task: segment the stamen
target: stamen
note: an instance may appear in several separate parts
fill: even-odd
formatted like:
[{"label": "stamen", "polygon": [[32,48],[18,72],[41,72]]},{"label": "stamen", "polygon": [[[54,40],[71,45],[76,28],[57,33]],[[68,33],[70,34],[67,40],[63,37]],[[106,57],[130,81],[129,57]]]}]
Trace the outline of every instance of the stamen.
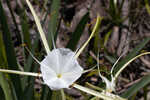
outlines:
[{"label": "stamen", "polygon": [[57,74],[57,77],[60,78],[63,76],[61,74]]}]

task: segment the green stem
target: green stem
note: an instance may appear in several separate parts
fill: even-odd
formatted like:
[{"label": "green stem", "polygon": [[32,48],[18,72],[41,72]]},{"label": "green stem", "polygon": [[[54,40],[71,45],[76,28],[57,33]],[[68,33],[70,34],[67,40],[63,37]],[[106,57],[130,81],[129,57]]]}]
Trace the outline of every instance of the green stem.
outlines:
[{"label": "green stem", "polygon": [[98,92],[88,88],[82,86],[77,84],[73,84],[73,87],[80,90],[92,95],[93,95],[97,97],[107,100],[127,100],[116,95],[106,92]]},{"label": "green stem", "polygon": [[62,99],[62,100],[66,100],[65,94],[63,89],[59,90],[61,91]]},{"label": "green stem", "polygon": [[[110,100],[127,100],[125,99],[111,93],[107,92],[98,92],[88,88],[82,86],[77,84],[73,84],[73,87],[87,93],[100,98]],[[0,72],[10,73],[14,74],[25,75],[38,77],[42,77],[42,75],[38,73],[29,72],[25,72],[13,70],[1,69],[0,68]],[[62,97],[65,98],[63,93]],[[63,92],[62,90],[61,93]]]},{"label": "green stem", "polygon": [[116,73],[114,77],[115,79],[116,81],[116,79],[123,70],[133,61],[142,56],[150,54],[150,52],[146,52],[141,54],[140,54],[133,58],[123,65],[121,69]]},{"label": "green stem", "polygon": [[1,69],[0,68],[0,72],[9,73],[14,74],[25,75],[29,76],[42,77],[42,75],[38,73],[28,72],[19,71],[13,70]]}]

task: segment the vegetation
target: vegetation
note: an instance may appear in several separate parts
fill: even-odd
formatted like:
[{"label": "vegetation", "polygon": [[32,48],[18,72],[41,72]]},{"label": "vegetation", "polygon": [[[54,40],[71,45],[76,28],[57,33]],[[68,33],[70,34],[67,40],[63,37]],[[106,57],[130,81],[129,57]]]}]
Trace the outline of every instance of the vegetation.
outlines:
[{"label": "vegetation", "polygon": [[[150,50],[149,52],[150,28],[149,24],[150,18],[150,8],[148,0],[71,0],[0,0],[0,96],[2,100],[102,100],[124,100],[129,99],[134,100],[138,100],[142,99],[146,100],[150,99],[149,95],[150,91],[149,89],[150,79]],[[44,77],[48,78],[53,76],[44,76],[41,67],[44,66],[42,62],[50,52],[51,52],[58,48],[64,48],[64,54],[66,50],[76,55],[66,57],[58,58],[64,61],[68,59],[65,63],[69,64],[69,69],[59,69],[62,70],[69,70],[70,74],[69,78],[74,77],[74,73],[78,74],[78,78],[72,79],[75,81],[68,80],[64,78],[69,84],[54,84],[56,89],[54,89],[44,81],[48,81],[43,78]],[[80,64],[78,68],[74,67],[73,72],[70,68],[78,63]],[[64,74],[58,74],[56,78],[61,78]],[[61,52],[59,56],[56,53],[54,59],[57,57],[61,57]],[[69,61],[70,58],[74,58],[73,62]],[[60,63],[59,60],[54,63]],[[48,73],[50,71],[43,69]],[[79,71],[80,67],[84,68]],[[60,68],[62,67],[66,65],[61,65]],[[61,87],[67,87],[67,89]],[[53,59],[48,59],[52,61]],[[52,75],[51,73],[47,75]]]}]

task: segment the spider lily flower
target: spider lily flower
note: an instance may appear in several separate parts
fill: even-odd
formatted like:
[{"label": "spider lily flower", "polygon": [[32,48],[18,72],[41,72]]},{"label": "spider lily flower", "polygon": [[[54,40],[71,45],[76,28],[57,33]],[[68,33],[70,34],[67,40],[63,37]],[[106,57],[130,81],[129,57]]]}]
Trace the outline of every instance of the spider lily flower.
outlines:
[{"label": "spider lily flower", "polygon": [[[109,80],[104,76],[100,73],[99,62],[99,60],[97,60],[97,64],[99,73],[99,75],[103,81],[104,83],[105,81],[106,87],[106,91],[109,92],[115,91],[116,83],[116,77],[114,77],[112,73],[114,68],[120,59],[123,55],[123,53],[117,60],[113,66],[111,70],[111,81]],[[97,58],[99,59],[99,53]]]},{"label": "spider lily flower", "polygon": [[98,61],[97,67],[98,65],[98,69],[99,75],[104,83],[106,84],[106,91],[109,92],[115,91],[115,86],[116,86],[114,77],[113,76],[111,72],[111,81],[109,80],[104,76],[100,73],[99,63]]},{"label": "spider lily flower", "polygon": [[115,91],[115,86],[116,86],[114,77],[111,75],[111,81],[107,79],[107,78],[102,75],[101,74],[99,71],[99,75],[102,79],[104,83],[105,81],[106,87],[106,91],[109,92]]},{"label": "spider lily flower", "polygon": [[46,84],[53,90],[58,90],[64,88],[69,88],[69,86],[73,84],[82,74],[83,73],[83,69],[78,63],[77,59],[78,57],[84,49],[91,39],[96,31],[97,31],[99,25],[101,20],[100,16],[97,17],[97,21],[89,38],[80,49],[76,53],[70,50],[71,49],[63,48],[55,48],[55,45],[53,37],[52,36],[52,40],[54,48],[51,52],[50,50],[46,39],[46,37],[43,31],[39,20],[29,0],[26,0],[27,3],[35,20],[36,24],[38,29],[43,43],[47,53],[47,55],[40,63],[41,73],[45,84]]},{"label": "spider lily flower", "polygon": [[43,78],[44,82],[53,90],[57,90],[63,88],[70,88],[68,87],[74,83],[72,82],[74,82],[82,75],[83,69],[78,63],[74,56],[76,56],[74,55],[76,54],[69,49],[63,48],[59,48],[57,49],[53,49],[45,58],[41,63],[40,66],[41,64],[41,71]]}]

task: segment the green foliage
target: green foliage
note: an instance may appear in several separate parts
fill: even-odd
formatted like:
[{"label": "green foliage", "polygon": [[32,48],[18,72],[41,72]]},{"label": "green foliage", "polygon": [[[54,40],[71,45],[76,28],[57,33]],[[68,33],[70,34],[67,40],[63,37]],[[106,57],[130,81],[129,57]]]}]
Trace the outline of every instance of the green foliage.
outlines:
[{"label": "green foliage", "polygon": [[142,77],[142,79],[138,82],[131,86],[128,90],[121,94],[123,95],[120,96],[127,98],[129,98],[135,94],[142,88],[148,84],[150,83],[150,75],[145,75],[147,76]]},{"label": "green foliage", "polygon": [[[17,62],[15,54],[13,45],[12,43],[11,36],[8,26],[6,18],[1,2],[0,3],[0,13],[1,11],[0,16],[0,21],[1,19],[0,23],[2,27],[3,38],[6,51],[6,56],[8,64],[8,68],[11,69],[17,70],[18,68]],[[17,95],[17,99],[21,99],[22,97],[21,98],[22,94],[22,90],[21,83],[19,76],[15,75],[11,75],[10,78],[11,76],[11,80],[13,84],[14,90],[14,91]],[[9,67],[10,66],[12,67]]]},{"label": "green foliage", "polygon": [[60,7],[60,0],[52,0],[52,4],[50,10],[50,18],[48,26],[48,42],[50,46],[51,49],[52,45],[52,38],[55,37],[56,39],[57,35],[57,32],[59,24],[59,13],[60,9],[59,11]]},{"label": "green foliage", "polygon": [[[4,9],[4,6],[1,0],[0,3],[0,68],[6,69],[21,70],[27,72],[39,72],[39,64],[37,64],[31,56],[22,45],[26,45],[26,46],[36,58],[40,61],[43,59],[44,54],[40,44],[40,36],[36,33],[36,39],[31,42],[32,37],[29,30],[34,28],[34,26],[31,27],[26,8],[25,6],[18,6],[20,4],[15,0],[18,8],[18,14],[20,22],[20,25],[17,24],[17,18],[15,18],[15,12],[12,8],[9,0],[5,0],[12,19],[16,32],[10,31],[10,26],[8,23],[8,19],[7,14]],[[37,77],[21,76],[12,74],[0,73],[0,99],[5,100],[62,100],[62,91],[51,91],[46,85],[40,84],[41,85],[40,91],[36,91],[35,85],[39,84],[34,81]],[[124,2],[123,0],[119,5],[114,3],[114,0],[109,0],[109,7],[107,10],[107,12],[110,17],[108,18],[102,18],[111,26],[107,27],[106,25],[106,32],[104,33],[102,38],[99,38],[99,24],[93,34],[95,33],[93,40],[94,41],[89,44],[93,46],[92,50],[96,53],[97,49],[102,50],[101,53],[104,53],[104,57],[109,61],[106,62],[111,64],[115,63],[116,59],[116,55],[114,56],[109,55],[107,48],[106,48],[113,30],[112,27],[113,25],[121,26],[124,20],[121,15]],[[59,27],[61,20],[60,10],[61,8],[61,0],[52,0],[51,4],[47,9],[46,7],[49,0],[43,0],[42,11],[47,11],[47,16],[49,15],[50,20],[48,22],[48,30],[47,34],[48,44],[52,50],[52,40],[54,36],[54,42],[57,38],[57,34],[59,34]],[[70,40],[66,46],[74,51],[75,51],[79,40],[83,34],[84,30],[87,26],[88,21],[90,21],[90,8],[89,10],[80,20],[70,38]],[[147,94],[147,86],[150,82],[150,76],[149,74],[143,77],[142,77],[140,81],[132,85],[132,86],[120,95],[125,98],[129,98],[133,97],[132,99],[136,98],[136,94],[140,89],[144,88],[145,94],[145,99]],[[142,42],[138,45],[124,58],[118,63],[114,69],[113,74],[117,72],[129,61],[139,54],[139,53],[145,46],[145,45],[149,43],[150,38],[144,38]],[[12,34],[15,34],[17,39],[19,43],[18,47],[21,48],[22,54],[24,61],[21,62],[24,64],[20,64],[16,57],[17,55],[15,51],[14,43],[12,40]],[[84,86],[88,86],[94,90],[102,92],[104,85],[98,80],[98,85],[94,85],[90,83],[88,83]],[[81,79],[85,80],[89,78],[89,79],[93,76],[98,76],[98,70],[94,69],[86,74]],[[84,92],[89,92],[90,90],[84,87],[83,88],[88,91],[80,92],[83,97],[88,100],[98,100],[98,98],[87,94]],[[103,74],[107,76],[109,75],[109,68],[105,65],[105,61],[103,61],[100,69]],[[96,62],[94,58],[86,52],[87,56],[86,61],[88,62],[88,66],[93,66]],[[148,13],[150,13],[150,9],[148,0],[145,0],[145,6]],[[74,100],[74,97],[67,94],[66,96],[66,100]],[[40,1],[34,0],[32,1],[37,4],[40,8]],[[26,5],[25,1],[20,1],[21,5]],[[101,24],[101,18],[98,23]],[[95,92],[99,97],[99,93]],[[79,80],[78,82],[84,82]],[[90,34],[90,29],[88,26]],[[66,2],[69,0],[65,0]],[[45,26],[47,25],[42,25]]]},{"label": "green foliage", "polygon": [[134,57],[143,49],[145,45],[149,42],[150,38],[145,38],[142,42],[133,49],[132,52],[131,52],[123,59],[118,63],[114,69],[114,73],[118,72],[119,68],[120,70],[122,66],[123,67],[124,63],[125,64]]},{"label": "green foliage", "polygon": [[[68,43],[67,48],[69,48],[73,50],[77,49],[76,48],[76,46],[85,28],[89,19],[89,12],[87,12],[82,18],[76,27],[76,28],[71,37],[72,37]],[[82,27],[81,28],[81,26],[82,26]]]}]

